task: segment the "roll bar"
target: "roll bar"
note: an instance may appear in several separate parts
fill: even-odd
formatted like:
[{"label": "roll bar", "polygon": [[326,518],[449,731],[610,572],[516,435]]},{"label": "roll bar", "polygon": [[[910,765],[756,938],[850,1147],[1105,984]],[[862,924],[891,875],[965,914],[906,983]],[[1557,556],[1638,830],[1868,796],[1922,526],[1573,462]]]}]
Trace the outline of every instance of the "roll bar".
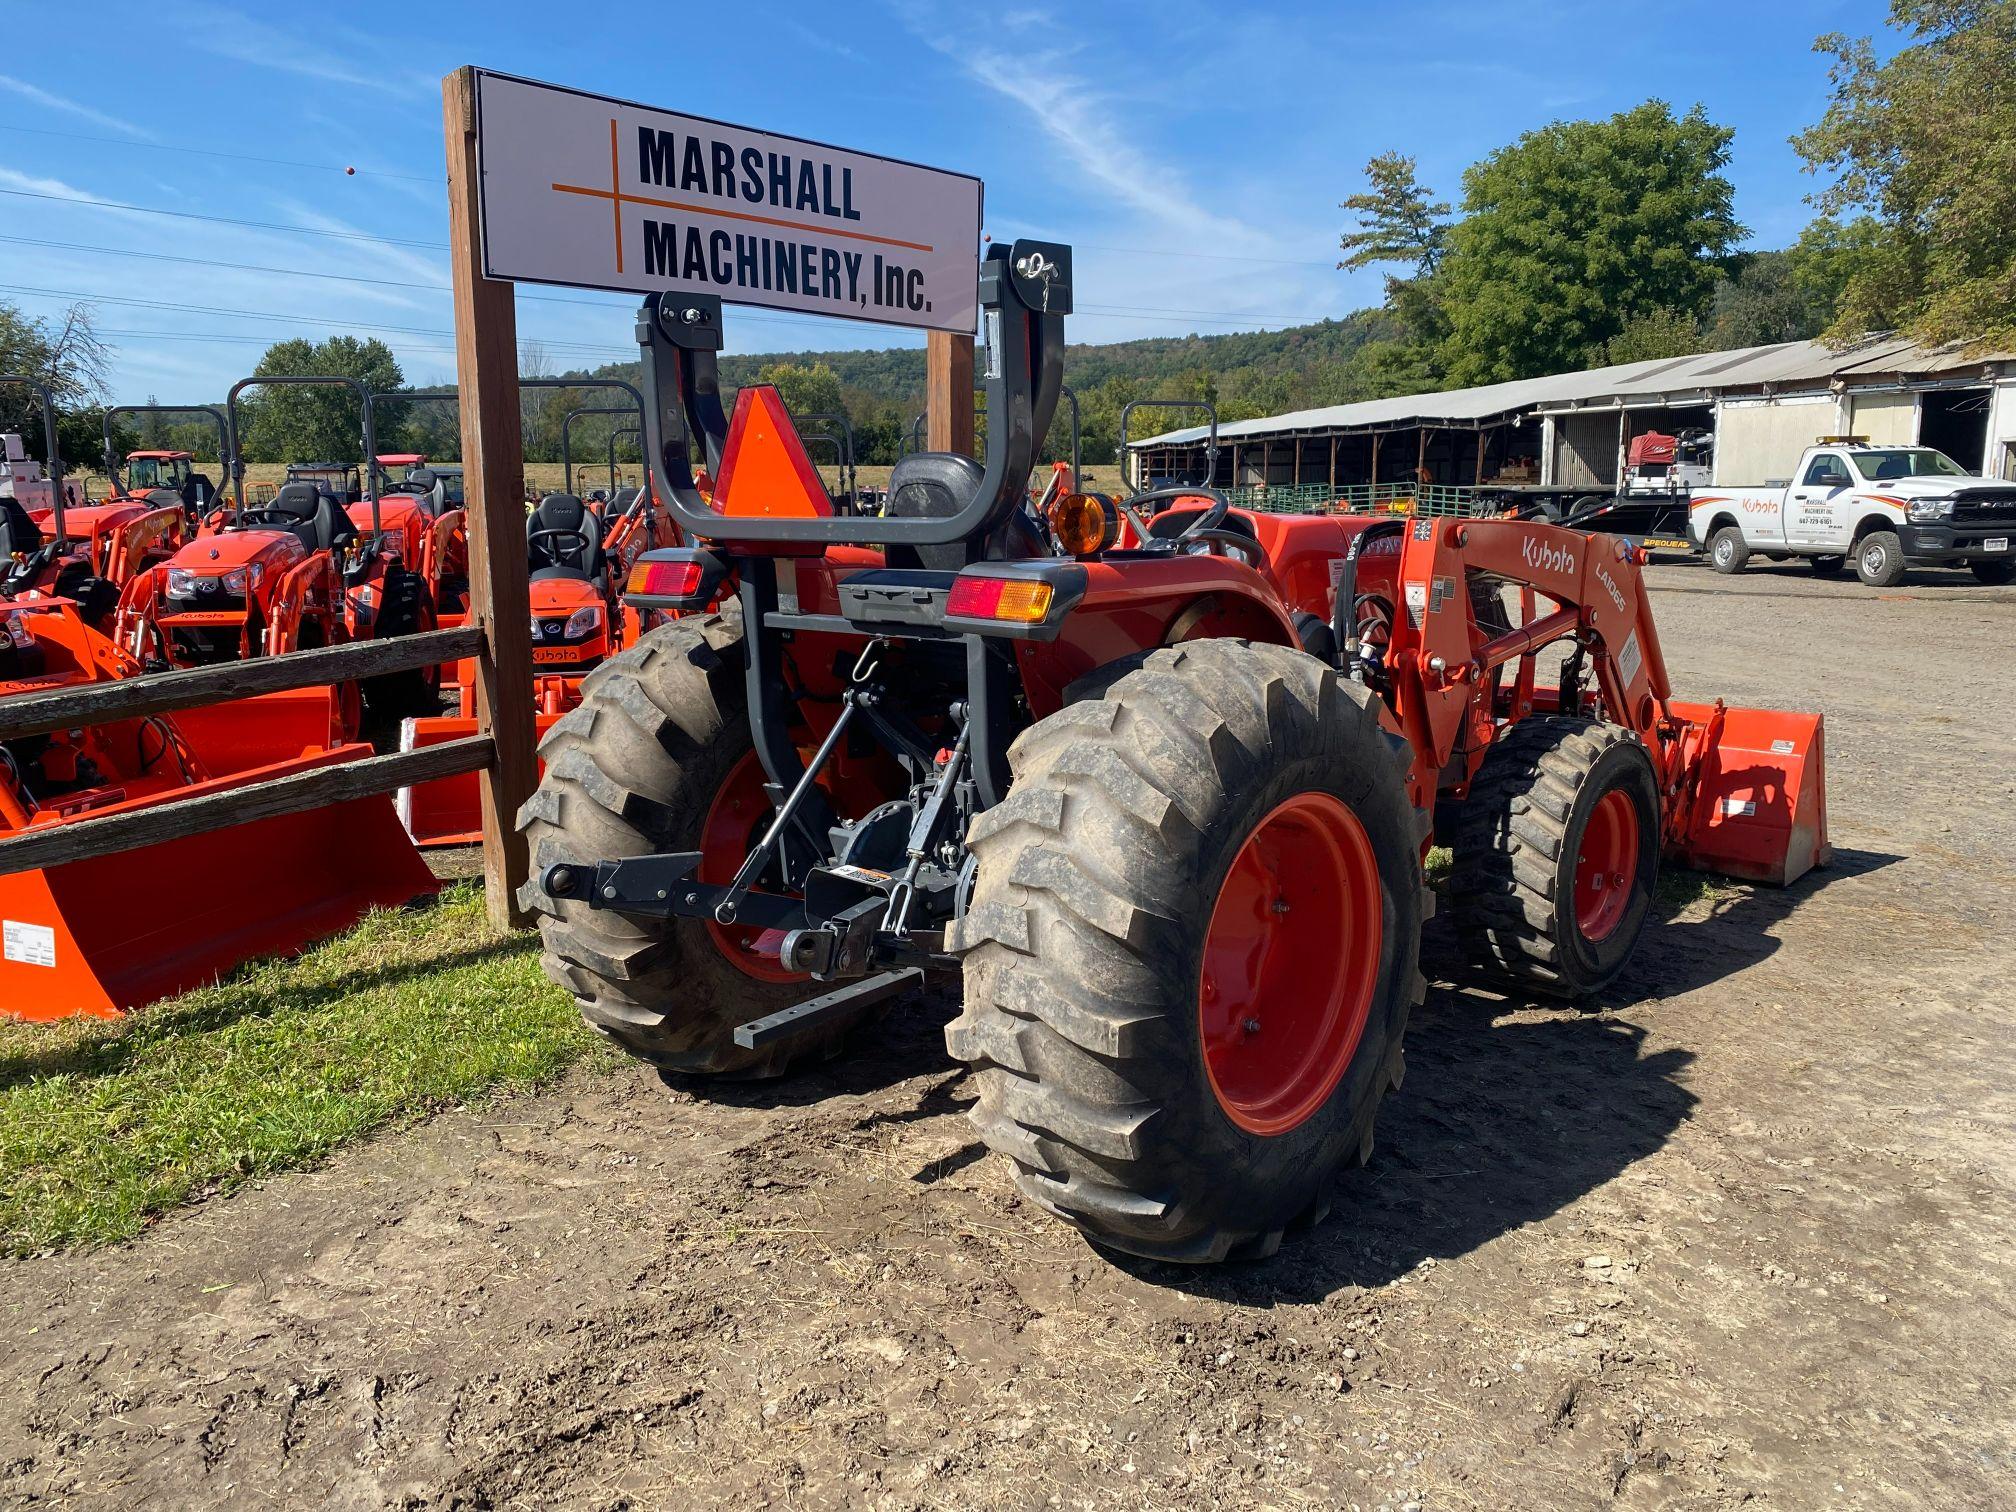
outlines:
[{"label": "roll bar", "polygon": [[224,412],[216,407],[207,405],[163,405],[150,403],[137,405],[113,405],[104,410],[103,427],[103,443],[106,472],[116,486],[124,488],[114,436],[114,421],[116,417],[129,414],[165,414],[208,415],[216,425],[220,450],[220,467],[229,470],[231,452],[227,424]]},{"label": "roll bar", "polygon": [[375,542],[382,532],[378,492],[378,469],[373,411],[373,397],[362,380],[338,375],[275,375],[250,377],[234,383],[227,395],[225,409],[230,450],[230,463],[237,509],[245,510],[244,464],[239,443],[237,404],[239,396],[246,387],[287,385],[306,386],[338,386],[346,388],[358,396],[361,408],[365,490],[372,512],[372,537]]},{"label": "roll bar", "polygon": [[23,375],[0,375],[0,384],[15,384],[27,386],[35,390],[41,401],[45,441],[45,467],[52,484],[52,519],[55,549],[59,554],[67,548],[64,506],[63,471],[57,432],[55,403],[50,385],[38,377]]},{"label": "roll bar", "polygon": [[[637,387],[623,380],[604,378],[563,379],[559,378],[519,378],[518,388],[559,389],[592,388],[617,390],[630,396],[640,420],[647,414],[644,396]],[[453,389],[445,391],[392,391],[377,397],[395,398],[403,402],[443,402],[459,404],[459,391]],[[568,434],[567,423],[563,421],[562,435],[563,463],[567,456]],[[629,414],[629,408],[599,412]],[[614,434],[627,434],[626,430]]]},{"label": "roll bar", "polygon": [[1209,401],[1151,398],[1130,401],[1122,407],[1119,424],[1119,442],[1122,476],[1133,492],[1141,492],[1139,485],[1130,478],[1127,463],[1127,438],[1129,417],[1134,410],[1150,408],[1186,410],[1201,409],[1208,415],[1209,430],[1206,451],[1205,475],[1200,481],[1203,486],[1215,486],[1215,465],[1218,449],[1216,408]]},{"label": "roll bar", "polygon": [[[563,468],[563,490],[569,494],[573,494],[571,444],[571,428],[576,419],[589,416],[631,415],[632,410],[626,407],[582,407],[571,410],[563,419],[561,430],[561,445]],[[641,405],[635,411],[641,426],[643,412]],[[613,470],[613,434],[610,449]]]},{"label": "roll bar", "polygon": [[1071,460],[1072,491],[1077,492],[1082,491],[1081,446],[1081,412],[1078,397],[1070,385],[1064,384],[1060,388],[1061,397],[1068,401],[1070,410]]},{"label": "roll bar", "polygon": [[[800,427],[801,439],[807,442],[823,440],[836,447],[836,467],[840,474],[843,491],[852,499],[859,495],[854,434],[850,418],[844,412],[815,412],[793,417],[794,423]],[[803,425],[814,423],[837,427],[837,431],[823,431],[808,436],[803,433]]]},{"label": "roll bar", "polygon": [[[611,499],[618,489],[617,477],[616,444],[619,437],[636,436],[641,452],[643,431],[640,414],[640,423],[636,426],[618,428],[611,431],[607,449]],[[640,496],[649,493],[648,488],[639,490]]]},{"label": "roll bar", "polygon": [[717,355],[723,343],[720,299],[713,296],[657,292],[646,297],[636,323],[646,387],[654,400],[646,416],[647,452],[655,480],[680,527],[697,536],[755,542],[784,540],[881,544],[941,544],[988,535],[1022,505],[1038,436],[1048,430],[1061,388],[1064,318],[1071,309],[1071,252],[1060,244],[1020,239],[1011,248],[992,245],[981,265],[979,293],[987,345],[986,387],[988,426],[984,473],[974,496],[949,518],[723,516],[706,505],[692,482],[696,446],[711,473],[717,473],[728,424],[720,402]]}]

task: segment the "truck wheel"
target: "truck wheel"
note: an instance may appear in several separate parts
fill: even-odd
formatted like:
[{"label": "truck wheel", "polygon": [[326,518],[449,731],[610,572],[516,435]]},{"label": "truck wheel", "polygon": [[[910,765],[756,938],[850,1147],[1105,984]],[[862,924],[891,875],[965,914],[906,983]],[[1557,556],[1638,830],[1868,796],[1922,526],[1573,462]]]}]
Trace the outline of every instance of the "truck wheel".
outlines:
[{"label": "truck wheel", "polygon": [[1716,530],[1709,539],[1708,552],[1710,563],[1718,573],[1733,574],[1741,570],[1748,561],[1750,551],[1739,526],[1729,525]]},{"label": "truck wheel", "polygon": [[2006,558],[1975,559],[1969,563],[1969,569],[1980,583],[1990,586],[2003,586],[2016,579],[2016,559]]},{"label": "truck wheel", "polygon": [[1026,730],[1011,749],[1013,789],[968,830],[978,870],[970,905],[949,936],[964,962],[964,1010],[945,1032],[950,1053],[974,1067],[979,1099],[970,1116],[988,1146],[1011,1159],[1022,1192],[1106,1247],[1162,1260],[1198,1263],[1271,1254],[1289,1223],[1324,1214],[1333,1171],[1369,1156],[1378,1103],[1401,1079],[1404,1022],[1425,987],[1418,969],[1419,928],[1430,907],[1420,868],[1428,817],[1410,806],[1403,784],[1407,747],[1381,729],[1371,695],[1304,653],[1241,641],[1205,640],[1153,652],[1120,677]]},{"label": "truck wheel", "polygon": [[1536,715],[1519,721],[1489,750],[1466,799],[1452,805],[1450,893],[1454,930],[1473,965],[1554,996],[1579,997],[1597,993],[1622,970],[1644,925],[1658,874],[1660,851],[1659,803],[1654,768],[1641,745],[1617,725]]},{"label": "truck wheel", "polygon": [[1808,564],[1815,576],[1826,578],[1838,577],[1843,571],[1846,564],[1846,557],[1839,555],[1815,555],[1807,558]]},{"label": "truck wheel", "polygon": [[673,1073],[751,1078],[781,1074],[792,1060],[830,1048],[837,1039],[795,1039],[763,1050],[743,1050],[732,1041],[736,1026],[807,998],[812,989],[759,949],[760,935],[699,920],[639,921],[548,896],[538,880],[549,864],[680,850],[702,850],[701,880],[729,881],[770,811],[747,720],[739,608],[725,614],[685,618],[660,628],[591,672],[583,683],[583,702],[556,723],[539,745],[545,776],[517,819],[531,851],[532,879],[521,891],[520,903],[539,914],[546,975],[573,994],[585,1020],[629,1052]]},{"label": "truck wheel", "polygon": [[1855,566],[1860,582],[1875,587],[1889,587],[1902,580],[1907,566],[1899,537],[1893,531],[1874,531],[1862,538],[1855,548]]}]

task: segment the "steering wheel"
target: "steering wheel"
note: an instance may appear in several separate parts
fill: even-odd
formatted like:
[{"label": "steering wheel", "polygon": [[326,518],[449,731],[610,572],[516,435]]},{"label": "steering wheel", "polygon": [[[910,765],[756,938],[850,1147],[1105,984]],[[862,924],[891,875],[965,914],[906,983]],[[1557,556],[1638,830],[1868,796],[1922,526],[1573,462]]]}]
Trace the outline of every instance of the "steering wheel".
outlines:
[{"label": "steering wheel", "polygon": [[249,508],[238,511],[235,523],[236,528],[263,527],[290,529],[301,523],[298,517],[280,510]]},{"label": "steering wheel", "polygon": [[1163,499],[1172,503],[1181,498],[1200,497],[1210,501],[1207,507],[1180,532],[1173,536],[1152,538],[1143,549],[1176,552],[1183,542],[1203,534],[1219,530],[1231,507],[1229,499],[1215,488],[1185,485],[1160,489],[1132,496],[1124,502],[1130,510],[1137,510],[1143,505]]},{"label": "steering wheel", "polygon": [[[549,538],[564,538],[577,544],[573,550],[578,550],[584,557],[594,544],[593,538],[579,528],[544,528],[528,533],[527,540],[528,547],[538,547],[541,542]],[[561,551],[553,548],[540,547],[557,561]]]}]

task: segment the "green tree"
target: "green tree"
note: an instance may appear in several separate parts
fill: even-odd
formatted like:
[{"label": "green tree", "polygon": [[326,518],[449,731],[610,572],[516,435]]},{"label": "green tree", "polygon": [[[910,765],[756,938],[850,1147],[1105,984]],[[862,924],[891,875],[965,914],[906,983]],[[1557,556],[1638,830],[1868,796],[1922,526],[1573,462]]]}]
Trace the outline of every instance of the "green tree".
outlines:
[{"label": "green tree", "polygon": [[771,363],[758,370],[756,382],[775,386],[789,413],[796,417],[804,415],[841,412],[845,409],[840,380],[834,369],[824,362],[801,364],[787,361]]},{"label": "green tree", "polygon": [[[66,468],[97,468],[102,458],[102,417],[112,350],[97,334],[90,306],[73,304],[63,315],[52,319],[29,317],[13,304],[0,302],[0,372],[38,377],[51,387],[57,410],[58,447]],[[0,430],[19,433],[28,454],[44,462],[43,422],[38,395],[25,385],[0,386]]]},{"label": "green tree", "polygon": [[1434,274],[1446,245],[1450,207],[1446,202],[1430,202],[1430,192],[1419,182],[1415,157],[1391,151],[1374,156],[1365,167],[1368,190],[1348,197],[1339,206],[1357,216],[1358,229],[1341,235],[1339,248],[1347,254],[1338,264],[1339,269],[1356,269],[1384,264],[1399,264],[1410,268],[1415,278]]},{"label": "green tree", "polygon": [[2016,342],[2016,82],[2016,0],[1891,0],[1889,24],[1912,40],[1886,61],[1879,61],[1872,40],[1831,33],[1816,41],[1816,50],[1831,56],[1832,102],[1820,122],[1792,139],[1811,170],[1834,178],[1813,200],[1826,215],[1861,209],[1875,217],[1883,233],[1848,272],[1831,334],[1847,340],[1898,322],[1916,338],[1933,343],[1963,340],[1980,347],[2005,348]]},{"label": "green tree", "polygon": [[1406,275],[1385,274],[1385,308],[1398,320],[1399,334],[1366,347],[1360,366],[1362,398],[1433,390],[1443,378],[1438,352],[1449,333],[1437,276],[1450,237],[1449,204],[1430,200],[1430,191],[1419,181],[1414,157],[1389,151],[1372,158],[1365,167],[1368,191],[1348,197],[1340,206],[1358,216],[1358,230],[1343,234],[1339,245],[1346,255],[1337,266],[1353,269],[1392,263],[1407,270]]},{"label": "green tree", "polygon": [[1615,365],[1686,355],[1702,350],[1703,334],[1700,321],[1685,312],[1657,308],[1634,317],[1604,345],[1604,362]]},{"label": "green tree", "polygon": [[1609,342],[1634,320],[1667,310],[1693,317],[1705,311],[1726,255],[1743,233],[1733,214],[1733,188],[1723,173],[1733,132],[1710,121],[1699,107],[1680,117],[1656,99],[1603,121],[1559,122],[1527,134],[1465,171],[1464,217],[1453,228],[1435,281],[1450,330],[1443,347],[1447,381],[1469,385],[1533,376],[1602,361]]},{"label": "green tree", "polygon": [[[344,387],[277,385],[249,389],[240,406],[241,449],[248,460],[362,462],[362,422],[359,400]],[[389,348],[380,341],[338,335],[317,343],[299,337],[270,346],[254,370],[257,377],[289,375],[345,377],[361,381],[374,396],[404,387],[403,371]],[[395,400],[373,403],[374,428],[380,452],[391,450],[403,431],[408,406]]]}]

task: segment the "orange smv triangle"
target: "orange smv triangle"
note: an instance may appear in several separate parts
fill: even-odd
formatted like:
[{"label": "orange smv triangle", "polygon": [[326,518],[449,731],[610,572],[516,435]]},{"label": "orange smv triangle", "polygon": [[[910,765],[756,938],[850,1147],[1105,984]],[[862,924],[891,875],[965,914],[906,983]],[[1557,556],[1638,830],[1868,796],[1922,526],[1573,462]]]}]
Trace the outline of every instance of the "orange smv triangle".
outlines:
[{"label": "orange smv triangle", "polygon": [[831,499],[807,453],[775,386],[764,384],[743,387],[738,393],[713,494],[716,507],[725,517],[828,517],[834,512]]}]

